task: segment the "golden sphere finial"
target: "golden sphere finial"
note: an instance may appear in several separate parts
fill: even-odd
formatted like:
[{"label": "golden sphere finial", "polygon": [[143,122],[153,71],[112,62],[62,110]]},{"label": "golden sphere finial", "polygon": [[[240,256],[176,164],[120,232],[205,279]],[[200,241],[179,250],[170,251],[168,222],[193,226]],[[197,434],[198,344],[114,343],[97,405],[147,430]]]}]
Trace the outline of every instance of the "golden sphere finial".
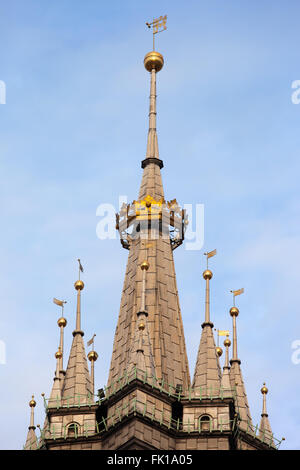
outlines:
[{"label": "golden sphere finial", "polygon": [[218,346],[217,348],[216,346],[216,352],[219,357],[221,356],[223,352],[222,348]]},{"label": "golden sphere finial", "polygon": [[83,281],[79,280],[75,282],[74,286],[76,290],[83,290],[84,286],[84,285]]},{"label": "golden sphere finial", "polygon": [[145,328],[145,323],[144,322],[140,322],[138,326],[139,331],[140,330],[144,330]]},{"label": "golden sphere finial", "polygon": [[236,307],[232,307],[230,310],[230,314],[232,317],[235,316],[237,317],[239,313],[239,309]]},{"label": "golden sphere finial", "polygon": [[36,405],[36,401],[34,399],[34,395],[32,395],[32,399],[30,400],[29,405],[31,407],[35,407]]},{"label": "golden sphere finial", "polygon": [[66,318],[62,317],[58,319],[57,323],[59,327],[65,327],[67,325],[67,321]]},{"label": "golden sphere finial", "polygon": [[228,338],[227,337],[224,341],[224,343],[223,343],[225,347],[230,347],[231,343],[230,339]]},{"label": "golden sphere finial", "polygon": [[150,265],[149,266],[148,260],[147,262],[146,260],[142,262],[141,267],[142,270],[146,270],[146,271],[148,270]]},{"label": "golden sphere finial", "polygon": [[213,276],[212,272],[208,269],[206,269],[203,273],[203,277],[206,281],[208,279],[210,280]]},{"label": "golden sphere finial", "polygon": [[57,352],[55,353],[55,357],[56,359],[60,359],[62,356],[62,352],[60,347],[59,347]]},{"label": "golden sphere finial", "polygon": [[268,388],[267,388],[265,383],[264,383],[262,388],[261,389],[261,393],[263,394],[267,394],[268,392]]},{"label": "golden sphere finial", "polygon": [[147,71],[151,72],[154,68],[156,72],[157,72],[161,70],[162,69],[164,64],[164,60],[162,55],[156,51],[152,51],[148,53],[147,53],[144,59],[144,65]]},{"label": "golden sphere finial", "polygon": [[88,354],[88,359],[91,361],[96,361],[98,359],[98,355],[96,351],[90,351]]}]

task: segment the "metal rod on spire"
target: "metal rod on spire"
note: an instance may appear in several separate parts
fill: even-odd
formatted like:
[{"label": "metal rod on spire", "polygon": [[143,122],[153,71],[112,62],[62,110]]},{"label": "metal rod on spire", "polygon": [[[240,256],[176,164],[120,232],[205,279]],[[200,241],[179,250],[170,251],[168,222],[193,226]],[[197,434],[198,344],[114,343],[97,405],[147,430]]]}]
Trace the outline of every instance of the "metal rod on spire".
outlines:
[{"label": "metal rod on spire", "polygon": [[207,268],[203,273],[203,277],[206,281],[206,291],[205,310],[205,323],[210,323],[210,295],[209,282],[213,276],[212,271],[208,269],[208,259],[216,254],[216,249],[210,252],[204,253],[205,256],[207,256]]},{"label": "metal rod on spire", "polygon": [[56,366],[55,379],[60,379],[60,367],[62,355],[62,352],[60,347],[58,347],[58,350],[55,355],[56,361],[57,359]]},{"label": "metal rod on spire", "polygon": [[143,261],[143,262],[141,265],[141,269],[143,274],[142,283],[141,301],[141,305],[140,312],[145,312],[145,301],[146,283],[146,272],[149,268],[149,264],[147,261]]},{"label": "metal rod on spire", "polygon": [[226,339],[224,340],[225,352],[225,361],[223,369],[228,369],[230,368],[229,363],[229,348],[231,344],[231,342],[229,338],[229,335],[226,335]]},{"label": "metal rod on spire", "polygon": [[32,395],[32,399],[30,400],[29,405],[31,409],[30,424],[29,429],[35,429],[34,422],[34,409],[36,405],[36,401],[34,399],[34,395]]},{"label": "metal rod on spire", "polygon": [[268,388],[267,388],[265,383],[263,383],[263,387],[261,388],[261,392],[263,395],[263,404],[261,417],[265,417],[263,416],[268,417],[267,409],[266,404],[266,395],[268,392]]},{"label": "metal rod on spire", "polygon": [[235,297],[240,294],[244,293],[244,288],[237,290],[233,290],[229,291],[233,294],[233,302],[234,306],[230,309],[230,315],[232,316],[233,320],[233,352],[232,361],[236,361],[238,360],[237,349],[237,336],[236,321],[236,317],[237,317],[239,313],[239,309],[235,306]]},{"label": "metal rod on spire", "polygon": [[83,268],[81,264],[80,259],[78,259],[79,265],[79,280],[75,282],[74,286],[77,291],[77,301],[76,320],[76,330],[77,332],[81,331],[81,290],[83,290],[84,286],[83,280],[82,282],[80,279],[80,272],[83,272]]},{"label": "metal rod on spire", "polygon": [[96,335],[95,333],[89,342],[87,344],[89,347],[92,343],[93,345],[92,352],[91,350],[88,354],[88,358],[91,363],[91,376],[92,390],[93,395],[94,393],[94,379],[95,373],[94,375],[95,362],[98,358],[98,355],[96,351],[94,351],[94,338]]},{"label": "metal rod on spire", "polygon": [[62,316],[58,319],[57,323],[60,329],[60,348],[62,355],[61,354],[60,365],[60,371],[62,374],[63,370],[63,359],[64,339],[64,329],[67,324],[67,321],[63,314],[64,312],[64,305],[68,302],[63,300],[59,300],[55,298],[53,298],[53,302],[57,305],[58,305],[62,307]]},{"label": "metal rod on spire", "polygon": [[162,31],[166,29],[166,22],[167,16],[161,17],[155,20],[151,23],[145,23],[149,28],[153,27],[153,50],[146,55],[144,59],[144,65],[147,71],[151,72],[150,97],[149,122],[148,138],[147,145],[146,158],[155,158],[159,159],[158,146],[157,136],[156,131],[156,73],[162,69],[164,62],[163,56],[159,53],[154,50],[154,40],[155,34]]}]

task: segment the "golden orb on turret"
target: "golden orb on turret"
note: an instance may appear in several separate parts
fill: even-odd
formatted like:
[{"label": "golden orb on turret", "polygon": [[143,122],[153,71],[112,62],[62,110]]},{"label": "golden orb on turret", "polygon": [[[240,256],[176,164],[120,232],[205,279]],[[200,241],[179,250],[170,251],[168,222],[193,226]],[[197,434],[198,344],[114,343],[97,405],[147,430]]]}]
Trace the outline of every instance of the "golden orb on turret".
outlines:
[{"label": "golden orb on turret", "polygon": [[226,347],[230,347],[231,343],[230,339],[228,338],[227,337],[224,341],[224,346]]},{"label": "golden orb on turret", "polygon": [[268,389],[265,385],[265,383],[264,383],[262,388],[261,389],[261,393],[263,394],[267,394],[268,393]]},{"label": "golden orb on turret", "polygon": [[29,405],[31,407],[35,407],[36,405],[36,401],[34,399],[34,395],[32,395],[32,399],[30,400]]},{"label": "golden orb on turret", "polygon": [[58,350],[55,354],[55,358],[58,359],[62,358],[62,352],[60,348],[58,348]]},{"label": "golden orb on turret", "polygon": [[151,72],[154,68],[156,72],[157,72],[161,70],[164,64],[164,60],[162,55],[156,51],[152,51],[147,54],[146,55],[144,59],[144,65],[147,71]]},{"label": "golden orb on turret", "polygon": [[230,310],[230,314],[233,318],[233,316],[238,316],[239,312],[239,309],[236,307],[232,307]]},{"label": "golden orb on turret", "polygon": [[138,328],[140,330],[144,330],[145,328],[145,324],[146,323],[143,322],[139,323]]},{"label": "golden orb on turret", "polygon": [[88,359],[91,361],[96,361],[98,359],[98,355],[96,351],[90,351],[88,354]]},{"label": "golden orb on turret", "polygon": [[203,272],[203,277],[206,281],[208,279],[210,280],[213,276],[212,272],[208,269]]},{"label": "golden orb on turret", "polygon": [[149,266],[148,260],[147,262],[146,260],[142,262],[141,267],[142,270],[146,270],[146,271],[148,270],[150,265]]},{"label": "golden orb on turret", "polygon": [[219,357],[222,355],[223,351],[221,347],[216,347],[216,352]]},{"label": "golden orb on turret", "polygon": [[83,281],[79,280],[75,282],[74,286],[76,290],[83,290],[84,286],[84,285]]},{"label": "golden orb on turret", "polygon": [[67,321],[66,318],[62,317],[58,319],[57,323],[59,327],[65,327],[67,325]]}]

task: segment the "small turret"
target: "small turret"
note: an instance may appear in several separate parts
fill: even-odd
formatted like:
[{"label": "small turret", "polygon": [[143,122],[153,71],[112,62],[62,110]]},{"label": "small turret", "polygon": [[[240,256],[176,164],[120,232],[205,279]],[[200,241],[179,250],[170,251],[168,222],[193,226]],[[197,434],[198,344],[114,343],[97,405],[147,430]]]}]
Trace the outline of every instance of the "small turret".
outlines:
[{"label": "small turret", "polygon": [[32,398],[29,403],[29,406],[31,410],[30,421],[30,425],[29,425],[27,437],[25,445],[24,450],[36,450],[38,447],[38,440],[35,431],[36,428],[34,424],[34,409],[36,405],[36,401],[34,399],[34,395],[32,395]]}]

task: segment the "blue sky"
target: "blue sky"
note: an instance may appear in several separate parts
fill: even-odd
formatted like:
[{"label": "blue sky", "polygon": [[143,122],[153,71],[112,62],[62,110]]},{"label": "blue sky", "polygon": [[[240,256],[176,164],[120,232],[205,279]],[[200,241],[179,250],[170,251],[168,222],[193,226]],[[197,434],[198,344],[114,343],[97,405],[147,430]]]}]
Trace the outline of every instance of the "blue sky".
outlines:
[{"label": "blue sky", "polygon": [[106,383],[128,251],[122,249],[118,239],[100,241],[96,235],[96,208],[102,203],[118,204],[119,195],[127,195],[129,202],[137,197],[142,171],[139,163],[145,157],[149,87],[149,77],[143,66],[143,57],[152,48],[151,35],[145,26],[146,21],[163,14],[168,14],[168,31],[158,36],[157,49],[165,56],[165,66],[158,76],[158,131],[160,154],[164,161],[163,178],[166,199],[176,198],[182,204],[205,204],[205,243],[202,251],[188,251],[183,245],[174,254],[178,285],[191,373],[194,368],[204,314],[203,251],[217,248],[218,254],[212,261],[212,319],[216,328],[231,329],[229,290],[245,287],[245,294],[239,297],[238,348],[253,421],[259,423],[262,403],[260,388],[265,380],[270,390],[267,399],[270,420],[275,436],[287,438],[282,449],[300,449],[298,434],[300,422],[299,387],[300,365],[292,362],[292,342],[300,338],[299,291],[300,198],[299,187],[300,106],[291,103],[292,81],[300,79],[299,58],[299,2],[268,0],[190,2],[168,1],[74,1],[1,0],[0,5],[0,80],[5,81],[7,89],[6,105],[0,105],[0,117],[1,291],[0,338],[6,345],[6,365],[0,365],[0,445],[2,449],[22,448],[29,423],[29,401],[33,392],[37,395],[36,424],[44,421],[41,392],[50,393],[55,367],[54,355],[58,344],[58,309],[52,302],[53,296],[67,299],[66,354],[69,350],[75,323],[75,293],[73,284],[77,277],[76,259],[80,257],[85,268],[82,324],[87,341],[96,332],[96,385],[98,389]]}]

